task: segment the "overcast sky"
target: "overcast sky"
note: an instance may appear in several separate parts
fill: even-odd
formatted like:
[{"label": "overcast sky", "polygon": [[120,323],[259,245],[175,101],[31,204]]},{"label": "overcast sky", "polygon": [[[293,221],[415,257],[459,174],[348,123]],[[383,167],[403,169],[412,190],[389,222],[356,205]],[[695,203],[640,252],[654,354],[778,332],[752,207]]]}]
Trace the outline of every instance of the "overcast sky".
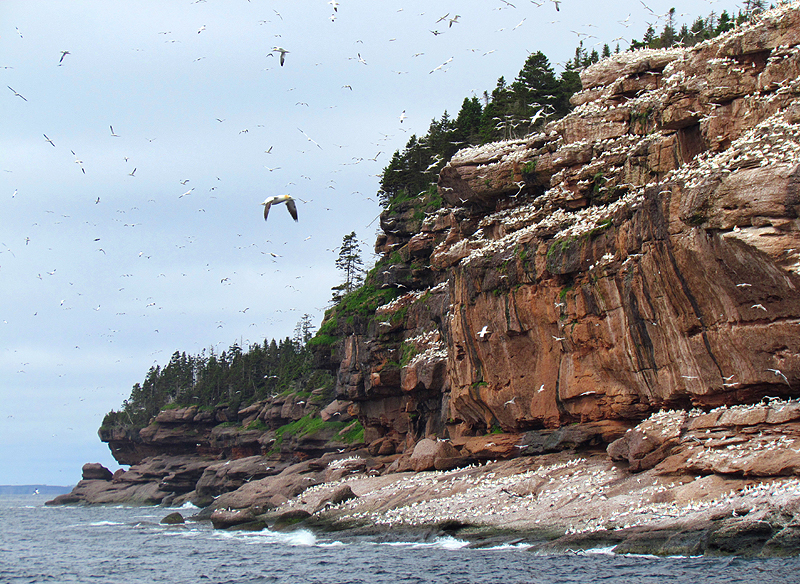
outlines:
[{"label": "overcast sky", "polygon": [[[394,151],[403,148],[411,134],[425,135],[432,118],[457,113],[464,98],[492,90],[501,75],[512,81],[530,52],[543,51],[558,71],[582,38],[588,49],[643,36],[646,27],[674,5],[680,23],[735,7],[734,2],[625,0],[607,4],[586,0],[543,1],[464,0],[450,1],[341,0],[337,12],[327,0],[141,0],[133,3],[102,0],[2,0],[0,14],[0,310],[0,484],[75,484],[84,462],[100,462],[114,470],[118,467],[96,432],[106,412],[118,408],[152,365],[165,365],[175,350],[191,353],[289,336],[304,313],[318,326],[339,276],[333,262],[342,237],[353,230],[364,243],[364,259],[370,264],[380,208],[377,202],[378,176]],[[299,223],[294,223],[282,204],[273,208],[266,224],[259,203],[269,196],[287,193],[298,199]],[[270,51],[275,45],[287,49],[284,67]]]}]

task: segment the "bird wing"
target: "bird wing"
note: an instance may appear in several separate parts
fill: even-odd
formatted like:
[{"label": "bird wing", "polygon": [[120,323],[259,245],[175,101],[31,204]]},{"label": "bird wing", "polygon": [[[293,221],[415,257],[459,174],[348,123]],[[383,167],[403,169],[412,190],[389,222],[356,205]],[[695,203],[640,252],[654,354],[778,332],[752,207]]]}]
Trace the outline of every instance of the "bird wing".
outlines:
[{"label": "bird wing", "polygon": [[279,57],[280,66],[283,66],[284,64],[285,58],[285,54],[284,52],[280,52],[280,59]]},{"label": "bird wing", "polygon": [[272,203],[271,201],[269,202],[265,202],[264,205],[264,219],[266,222],[268,215]]},{"label": "bird wing", "polygon": [[297,222],[298,220],[298,215],[296,205],[294,199],[288,199],[286,202],[286,206],[289,212],[293,219]]}]

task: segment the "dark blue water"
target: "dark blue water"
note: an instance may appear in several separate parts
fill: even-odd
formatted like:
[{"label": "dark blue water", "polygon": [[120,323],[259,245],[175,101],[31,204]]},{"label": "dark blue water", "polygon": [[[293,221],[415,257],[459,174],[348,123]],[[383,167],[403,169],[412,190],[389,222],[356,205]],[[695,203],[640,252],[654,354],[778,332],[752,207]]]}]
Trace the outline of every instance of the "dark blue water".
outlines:
[{"label": "dark blue water", "polygon": [[[466,549],[463,542],[446,538],[423,544],[342,543],[303,531],[286,534],[263,532],[225,532],[212,530],[208,523],[188,523],[183,526],[163,526],[158,523],[171,510],[154,507],[44,507],[42,498],[2,496],[0,500],[0,583],[174,583],[209,583],[232,584],[280,582],[397,584],[418,583],[622,583],[762,583],[776,584],[800,582],[800,559],[747,560],[736,558],[665,558],[614,556],[606,553],[539,555],[514,547],[484,550]],[[181,509],[183,516],[190,516],[195,510]]]}]

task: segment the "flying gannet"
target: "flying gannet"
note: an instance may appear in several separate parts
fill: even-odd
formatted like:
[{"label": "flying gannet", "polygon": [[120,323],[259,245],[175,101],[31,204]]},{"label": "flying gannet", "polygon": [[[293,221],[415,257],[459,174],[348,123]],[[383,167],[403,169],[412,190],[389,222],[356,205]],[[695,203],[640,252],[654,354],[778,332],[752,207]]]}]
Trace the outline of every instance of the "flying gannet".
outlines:
[{"label": "flying gannet", "polygon": [[284,195],[278,195],[267,198],[261,205],[264,205],[264,219],[267,220],[269,211],[272,204],[286,203],[287,208],[294,221],[298,222],[298,216],[295,202],[291,195],[286,194]]},{"label": "flying gannet", "polygon": [[280,65],[283,66],[284,64],[285,58],[285,54],[289,53],[289,51],[281,47],[275,46],[277,47],[273,47],[272,52],[271,50],[270,54],[277,52],[280,53],[279,60]]},{"label": "flying gannet", "polygon": [[20,94],[15,90],[9,86],[7,86],[14,94],[15,96],[19,97],[25,101],[27,102],[28,101],[25,97]]}]

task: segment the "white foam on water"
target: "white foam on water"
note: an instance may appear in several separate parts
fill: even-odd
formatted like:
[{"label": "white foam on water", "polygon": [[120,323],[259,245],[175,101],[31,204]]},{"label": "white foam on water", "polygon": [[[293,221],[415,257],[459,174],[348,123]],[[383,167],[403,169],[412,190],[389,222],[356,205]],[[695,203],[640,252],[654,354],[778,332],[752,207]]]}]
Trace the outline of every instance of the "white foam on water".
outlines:
[{"label": "white foam on water", "polygon": [[275,534],[283,537],[285,543],[298,546],[312,546],[317,545],[317,538],[313,533],[307,530],[300,530],[282,534]]},{"label": "white foam on water", "polygon": [[599,555],[615,555],[614,552],[616,546],[611,546],[607,547],[591,548],[583,551],[584,554]]},{"label": "white foam on water", "polygon": [[433,542],[414,542],[411,547],[419,548],[420,547],[430,547],[449,550],[454,550],[463,548],[469,545],[468,541],[459,540],[451,536],[437,537]]},{"label": "white foam on water", "polygon": [[265,529],[257,532],[247,531],[248,532],[237,531],[225,531],[215,532],[216,536],[226,538],[243,540],[251,544],[276,543],[294,546],[300,546],[309,547],[319,545],[316,536],[311,532],[307,530],[300,530],[289,532],[275,532]]},{"label": "white foam on water", "polygon": [[374,544],[379,546],[400,547],[423,548],[458,549],[468,546],[469,542],[456,539],[450,536],[439,537],[434,540],[425,542],[413,541],[383,542],[375,542]]},{"label": "white foam on water", "polygon": [[502,544],[494,546],[478,548],[482,551],[510,550],[521,551],[525,551],[533,547],[529,544],[525,543],[519,543],[513,544],[507,543],[509,544]]}]

